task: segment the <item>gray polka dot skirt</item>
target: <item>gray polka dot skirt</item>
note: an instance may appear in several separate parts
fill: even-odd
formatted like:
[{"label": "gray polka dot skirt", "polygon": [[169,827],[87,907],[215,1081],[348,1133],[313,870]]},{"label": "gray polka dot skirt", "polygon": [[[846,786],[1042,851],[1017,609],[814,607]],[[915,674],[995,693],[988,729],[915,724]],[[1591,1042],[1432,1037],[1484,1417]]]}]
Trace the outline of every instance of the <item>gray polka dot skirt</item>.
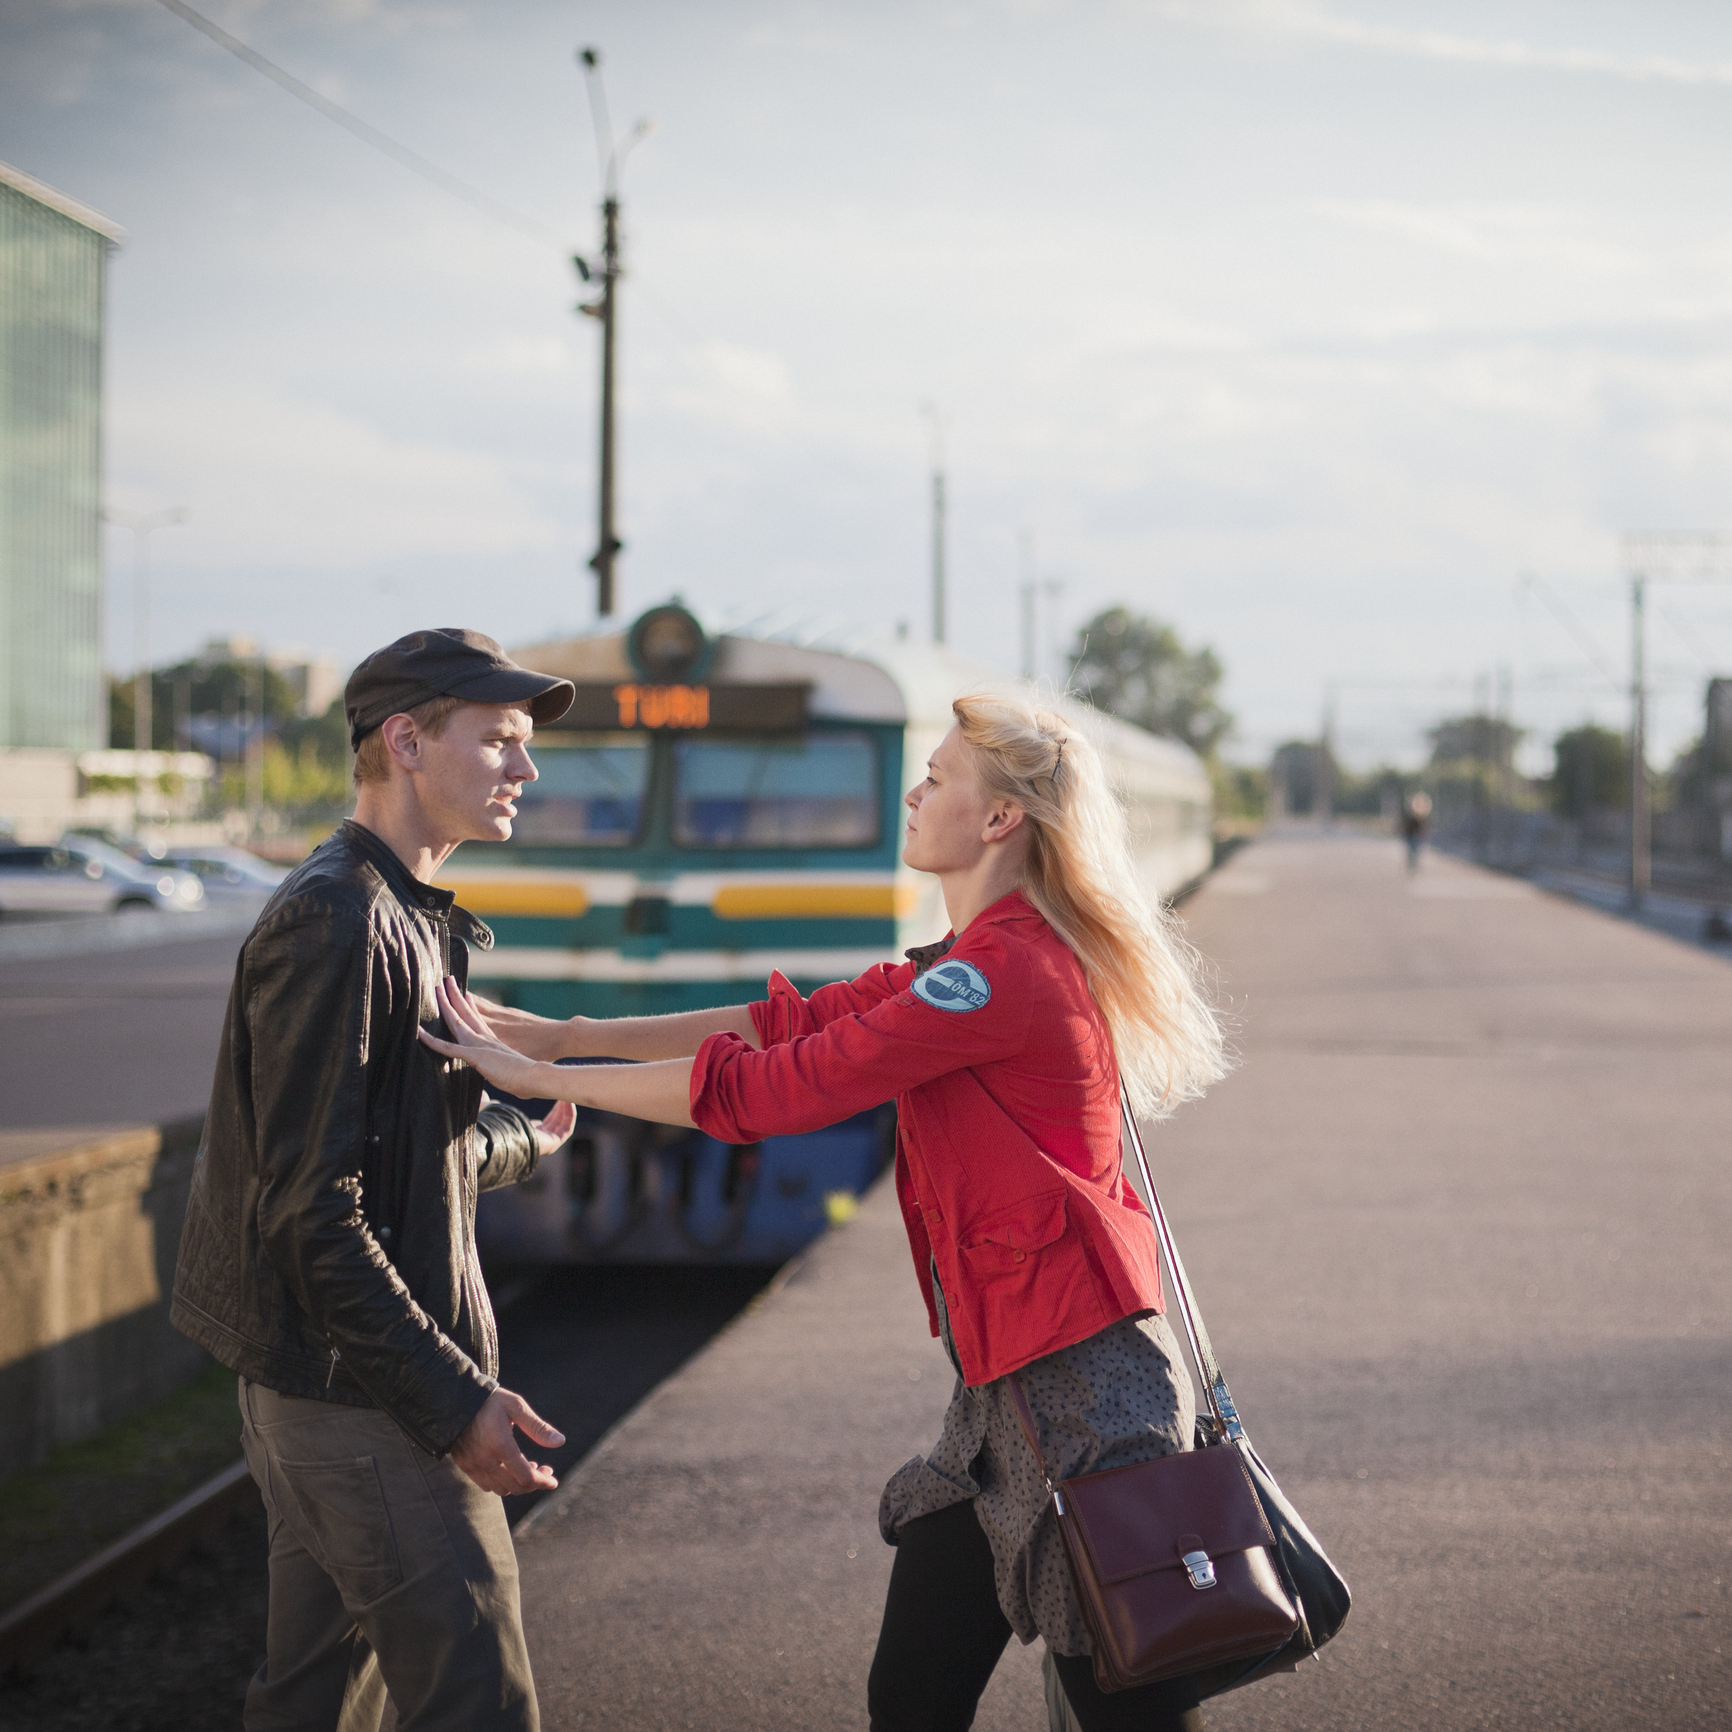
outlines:
[{"label": "gray polka dot skirt", "polygon": [[[882,1494],[878,1523],[886,1543],[896,1544],[903,1523],[971,1498],[994,1555],[998,1599],[1008,1621],[1023,1644],[1041,1636],[1061,1656],[1086,1656],[1092,1651],[1050,1498],[1004,1378],[971,1389],[962,1382],[943,1293],[932,1271],[942,1341],[959,1375],[937,1444],[927,1456],[911,1459],[891,1477]],[[1177,1340],[1163,1315],[1145,1314],[1122,1319],[1090,1338],[1025,1366],[1019,1373],[1047,1462],[1057,1479],[1123,1466],[1192,1447],[1196,1396]]]}]

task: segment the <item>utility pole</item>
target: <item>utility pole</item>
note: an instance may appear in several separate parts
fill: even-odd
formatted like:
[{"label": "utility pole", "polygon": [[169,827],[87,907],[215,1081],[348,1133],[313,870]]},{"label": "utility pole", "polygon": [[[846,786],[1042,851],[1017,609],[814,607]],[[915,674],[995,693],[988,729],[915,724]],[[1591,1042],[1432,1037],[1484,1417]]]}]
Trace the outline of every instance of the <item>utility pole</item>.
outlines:
[{"label": "utility pole", "polygon": [[616,363],[617,283],[621,273],[619,234],[619,174],[628,153],[653,128],[650,120],[640,120],[621,148],[614,145],[601,75],[601,53],[595,47],[584,47],[576,56],[584,69],[603,180],[603,243],[599,274],[581,254],[572,256],[580,280],[587,285],[600,278],[600,300],[578,304],[577,312],[598,320],[602,328],[602,367],[600,421],[597,550],[588,563],[596,575],[598,616],[611,617],[616,605],[615,559],[623,547],[615,528]]},{"label": "utility pole", "polygon": [[256,837],[262,832],[263,800],[263,765],[266,733],[264,710],[264,659],[261,651],[249,665],[247,701],[250,723],[245,746],[245,781],[249,836]]},{"label": "utility pole", "polygon": [[1651,835],[1645,745],[1647,706],[1645,658],[1645,607],[1648,582],[1725,581],[1732,577],[1732,544],[1722,535],[1708,532],[1658,533],[1627,533],[1621,537],[1625,568],[1631,584],[1631,713],[1629,791],[1630,836],[1628,870],[1628,897],[1631,908],[1640,908],[1651,886]]},{"label": "utility pole", "polygon": [[1318,810],[1323,824],[1328,827],[1334,823],[1334,775],[1333,742],[1337,696],[1335,681],[1325,683],[1325,696],[1316,771]]},{"label": "utility pole", "polygon": [[[597,613],[604,618],[613,615],[615,604],[615,557],[623,546],[615,533],[615,471],[616,285],[619,272],[618,226],[619,200],[610,194],[603,202],[604,234],[602,269],[602,294],[598,316],[602,325],[602,371],[600,421],[600,460],[597,551],[589,562],[597,577]],[[594,314],[596,309],[586,306],[580,310]]]},{"label": "utility pole", "polygon": [[1019,589],[1021,637],[1021,671],[1023,679],[1030,682],[1035,681],[1037,654],[1035,608],[1036,582],[1034,572],[1034,530],[1025,528],[1019,534],[1021,577]]},{"label": "utility pole", "polygon": [[933,642],[942,646],[946,641],[946,484],[943,441],[944,425],[942,414],[932,403],[922,404],[923,412],[931,422],[933,441],[933,461],[931,481],[931,567]]},{"label": "utility pole", "polygon": [[1631,573],[1632,626],[1631,633],[1632,660],[1629,795],[1629,811],[1631,831],[1628,871],[1628,897],[1631,908],[1639,910],[1649,890],[1651,877],[1651,834],[1645,754],[1646,711],[1645,654],[1645,574],[1637,570]]},{"label": "utility pole", "polygon": [[[189,513],[178,507],[145,514],[127,513],[105,508],[101,514],[105,520],[131,529],[133,535],[134,595],[133,618],[135,662],[134,693],[134,753],[150,750],[153,733],[153,695],[149,661],[149,537],[156,528],[184,524]],[[142,773],[135,763],[135,784],[141,794],[143,790],[137,779]]]},{"label": "utility pole", "polygon": [[1047,599],[1045,651],[1055,689],[1061,693],[1067,682],[1062,676],[1068,673],[1058,633],[1059,619],[1059,604],[1067,584],[1064,579],[1050,578],[1042,581],[1041,587]]},{"label": "utility pole", "polygon": [[932,562],[933,638],[935,643],[942,645],[946,640],[945,552],[946,510],[944,471],[940,468],[934,471],[932,481]]}]

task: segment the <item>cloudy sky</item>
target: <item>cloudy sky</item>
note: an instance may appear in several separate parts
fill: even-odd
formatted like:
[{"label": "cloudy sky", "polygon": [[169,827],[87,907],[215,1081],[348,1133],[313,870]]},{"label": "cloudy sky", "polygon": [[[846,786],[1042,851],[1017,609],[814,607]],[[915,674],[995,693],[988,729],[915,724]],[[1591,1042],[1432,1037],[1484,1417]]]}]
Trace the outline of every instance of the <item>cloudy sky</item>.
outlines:
[{"label": "cloudy sky", "polygon": [[[927,629],[927,402],[943,409],[951,496],[952,642],[982,661],[1015,668],[1020,533],[1058,592],[1045,634],[1056,648],[1093,609],[1122,600],[1221,652],[1244,759],[1315,727],[1331,680],[1349,759],[1415,755],[1422,726],[1507,667],[1518,720],[1542,738],[1589,713],[1616,722],[1629,640],[1618,531],[1732,527],[1732,10],[1697,0],[1322,0],[613,1],[205,0],[206,14],[277,64],[546,231],[535,239],[422,182],[261,77],[155,0],[10,0],[0,12],[0,156],[125,225],[111,278],[108,491],[118,509],[189,508],[189,524],[157,535],[153,647],[164,657],[231,630],[353,658],[412,624],[473,623],[514,644],[591,625],[597,327],[578,317],[568,251],[595,241],[596,153],[574,48],[603,46],[615,127],[656,120],[625,170],[629,272],[622,325],[622,580],[626,613],[675,592],[712,611],[772,608],[879,629]],[[1695,730],[1704,673],[1732,670],[1732,586],[1663,589],[1652,624],[1659,759]],[[116,537],[108,634],[114,666],[131,666],[129,545]]]}]

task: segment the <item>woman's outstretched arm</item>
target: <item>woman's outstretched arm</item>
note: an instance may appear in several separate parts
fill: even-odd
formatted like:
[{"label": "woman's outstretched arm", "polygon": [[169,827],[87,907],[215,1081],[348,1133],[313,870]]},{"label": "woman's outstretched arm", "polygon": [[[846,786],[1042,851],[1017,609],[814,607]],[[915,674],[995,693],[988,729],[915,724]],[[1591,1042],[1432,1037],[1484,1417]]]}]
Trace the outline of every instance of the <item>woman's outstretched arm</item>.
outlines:
[{"label": "woman's outstretched arm", "polygon": [[419,1038],[433,1050],[470,1064],[495,1086],[524,1098],[549,1098],[674,1126],[692,1127],[689,1096],[692,1065],[689,1057],[614,1066],[568,1067],[533,1059],[499,1041],[483,1015],[452,978],[441,981],[436,993],[443,1018],[455,1039],[443,1040],[420,1027]]},{"label": "woman's outstretched arm", "polygon": [[640,1061],[693,1057],[704,1040],[715,1033],[735,1033],[755,1049],[762,1047],[747,1004],[663,1015],[606,1019],[575,1016],[569,1019],[552,1019],[476,997],[471,1002],[480,1010],[495,1036],[519,1052],[539,1060],[604,1057]]}]

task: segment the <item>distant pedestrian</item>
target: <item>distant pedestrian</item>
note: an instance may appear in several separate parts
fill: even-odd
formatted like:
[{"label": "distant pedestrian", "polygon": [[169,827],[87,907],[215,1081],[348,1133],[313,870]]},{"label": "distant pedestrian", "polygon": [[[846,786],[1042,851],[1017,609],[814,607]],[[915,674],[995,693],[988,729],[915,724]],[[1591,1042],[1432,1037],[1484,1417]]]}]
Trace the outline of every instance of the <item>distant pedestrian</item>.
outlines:
[{"label": "distant pedestrian", "polygon": [[1401,822],[1401,828],[1407,851],[1407,864],[1410,872],[1418,870],[1421,852],[1428,831],[1432,808],[1430,797],[1422,791],[1415,791],[1404,805]]},{"label": "distant pedestrian", "polygon": [[469,631],[413,632],[360,664],[345,693],[358,794],[356,813],[276,889],[238,956],[180,1255],[171,1316],[178,1327],[239,1375],[243,1444],[270,1521],[267,1657],[245,1696],[247,1732],[374,1732],[389,1697],[402,1732],[535,1732],[538,1708],[520,1621],[517,1565],[500,1495],[554,1485],[552,1471],[523,1457],[512,1428],[553,1447],[564,1438],[497,1381],[497,1333],[473,1238],[475,1192],[522,1179],[571,1132],[573,1109],[561,1105],[540,1121],[484,1100],[475,1071],[440,1059],[415,1039],[439,1015],[435,989],[445,975],[466,979],[468,946],[491,947],[491,933],[429,879],[462,840],[508,840],[522,784],[537,777],[527,751],[533,723],[562,715],[574,693],[567,682],[516,667],[493,640]]},{"label": "distant pedestrian", "polygon": [[[1111,1694],[1096,1685],[1089,1638],[1042,1473],[1019,1422],[1010,1383],[1021,1381],[1055,1480],[1191,1448],[1195,1393],[1163,1308],[1155,1231],[1120,1166],[1119,1067],[1140,1112],[1167,1112],[1221,1074],[1221,1034],[1197,986],[1193,958],[1166,914],[1146,904],[1128,852],[1125,824],[1093,748],[1058,715],[1010,698],[967,697],[908,803],[905,862],[940,878],[953,930],[947,939],[803,998],[778,974],[759,1004],[661,1017],[558,1023],[476,1005],[449,984],[443,994],[455,1043],[422,1036],[506,1088],[704,1130],[731,1144],[824,1127],[895,1095],[898,1109],[897,1185],[921,1292],[959,1378],[935,1448],[895,1472],[881,1498],[880,1528],[897,1553],[867,1695],[873,1732],[962,1732],[1010,1638],[1043,1638],[1081,1732],[1173,1732],[1202,1726],[1196,1685],[1185,1677]],[[496,1035],[539,1057],[610,1056],[647,1061],[622,1068],[533,1064]]]}]

